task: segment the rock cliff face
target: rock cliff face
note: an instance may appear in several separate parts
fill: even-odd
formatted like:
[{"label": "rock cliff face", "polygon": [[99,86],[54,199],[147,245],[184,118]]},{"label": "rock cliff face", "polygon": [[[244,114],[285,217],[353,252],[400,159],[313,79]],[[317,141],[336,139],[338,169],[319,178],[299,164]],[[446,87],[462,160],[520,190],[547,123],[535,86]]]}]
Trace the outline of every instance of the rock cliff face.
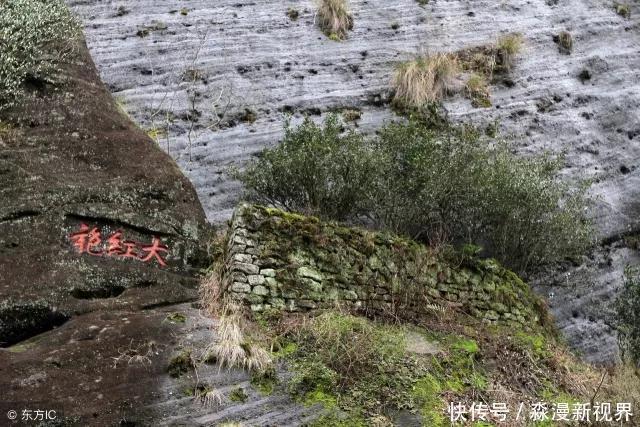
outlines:
[{"label": "rock cliff face", "polygon": [[[163,387],[168,361],[183,339],[173,340],[173,336],[188,335],[198,323],[201,336],[209,336],[210,321],[196,322],[198,311],[186,303],[198,300],[198,272],[210,263],[206,245],[210,231],[193,187],[172,160],[119,111],[98,76],[84,43],[79,43],[77,56],[60,71],[64,83],[56,86],[44,83],[28,88],[28,95],[16,106],[0,114],[0,294],[0,380],[3,414],[8,410],[43,409],[18,407],[18,402],[40,402],[59,414],[58,421],[76,425],[114,425],[141,412],[140,405],[149,405],[177,385],[170,382]],[[166,318],[179,312],[182,322],[170,322]]]},{"label": "rock cliff face", "polygon": [[[629,248],[622,237],[639,233],[640,153],[640,64],[639,11],[632,1],[630,18],[617,15],[613,2],[594,0],[472,1],[432,1],[422,8],[415,0],[352,0],[354,28],[345,42],[329,41],[315,26],[313,1],[228,0],[179,2],[174,0],[126,2],[87,0],[67,0],[85,22],[89,47],[105,82],[126,109],[178,163],[194,185],[210,221],[221,222],[229,218],[241,192],[239,184],[228,177],[227,168],[244,162],[263,148],[278,142],[285,114],[292,113],[295,121],[305,114],[316,115],[346,108],[361,110],[361,117],[354,125],[369,133],[394,116],[386,106],[389,84],[395,64],[420,52],[452,51],[493,41],[498,35],[515,31],[522,33],[526,44],[509,78],[492,87],[492,108],[478,109],[458,95],[445,102],[452,119],[485,125],[498,121],[504,135],[512,135],[517,148],[523,155],[548,150],[567,153],[563,177],[571,181],[585,177],[592,179],[591,192],[596,199],[590,214],[596,221],[599,244],[578,266],[570,265],[538,276],[540,292],[554,295],[550,302],[559,324],[574,347],[584,352],[589,361],[606,361],[616,359],[615,337],[609,325],[610,303],[620,285],[624,266],[639,261],[637,251]],[[563,55],[552,38],[564,29],[573,34],[573,53]],[[287,16],[289,6],[300,12],[297,21]]]}]

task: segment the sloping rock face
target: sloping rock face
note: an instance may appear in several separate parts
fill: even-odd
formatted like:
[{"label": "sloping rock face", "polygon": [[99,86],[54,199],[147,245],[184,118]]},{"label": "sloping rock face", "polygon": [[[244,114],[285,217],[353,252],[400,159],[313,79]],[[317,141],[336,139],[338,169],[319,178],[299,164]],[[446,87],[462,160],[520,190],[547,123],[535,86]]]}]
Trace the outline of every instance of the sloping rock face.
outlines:
[{"label": "sloping rock face", "polygon": [[[195,191],[171,158],[123,115],[100,80],[84,43],[75,61],[64,68],[65,83],[58,86],[38,85],[21,105],[0,115],[0,322],[0,425],[6,425],[8,411],[15,410],[20,421],[24,415],[36,418],[35,410],[46,410],[47,419],[31,418],[31,424],[93,426],[211,425],[239,419],[255,426],[299,426],[318,416],[320,410],[295,403],[280,385],[267,397],[250,386],[251,374],[241,370],[222,370],[216,363],[205,363],[206,348],[216,340],[216,322],[202,313],[197,302],[200,271],[212,263],[208,244],[213,238]],[[197,393],[215,388],[221,400],[199,398]],[[227,398],[241,388],[247,400],[238,404]]]},{"label": "sloping rock face", "polygon": [[22,105],[3,114],[2,121],[8,124],[2,134],[1,171],[2,181],[0,215],[0,298],[0,344],[4,346],[17,342],[77,314],[108,306],[127,307],[147,307],[193,299],[197,282],[193,275],[208,262],[206,246],[199,244],[207,239],[204,214],[192,186],[172,160],[120,112],[99,80],[85,47],[75,65],[64,71],[69,81],[62,87],[42,87],[34,91]]},{"label": "sloping rock face", "polygon": [[[559,324],[572,345],[592,361],[612,361],[617,357],[615,334],[610,325],[611,301],[622,281],[623,267],[639,262],[637,250],[629,248],[622,237],[639,233],[640,159],[639,75],[640,65],[639,11],[632,1],[630,19],[617,15],[613,4],[596,0],[473,1],[432,1],[422,8],[416,0],[352,0],[354,28],[345,42],[330,42],[314,24],[314,2],[242,1],[173,1],[105,2],[94,0],[67,0],[85,21],[90,49],[110,90],[119,98],[138,123],[151,132],[193,182],[209,219],[217,223],[229,219],[242,190],[226,173],[229,166],[239,165],[280,138],[285,114],[292,113],[296,122],[303,114],[322,115],[328,111],[355,108],[363,114],[354,125],[369,133],[394,117],[387,106],[391,76],[395,65],[419,52],[450,51],[494,41],[498,35],[515,31],[524,34],[525,46],[510,77],[492,87],[492,108],[473,108],[468,100],[456,95],[445,103],[452,119],[488,125],[498,121],[504,134],[513,136],[518,150],[525,155],[549,150],[567,153],[563,177],[570,181],[585,177],[593,179],[590,190],[596,201],[590,212],[597,224],[598,247],[581,262],[548,272],[535,279],[542,293],[555,295],[550,302]],[[561,53],[553,37],[563,30],[571,31],[575,43],[572,54]],[[297,21],[286,16],[289,6],[300,11]]]},{"label": "sloping rock face", "polygon": [[[19,106],[2,112],[0,140],[0,357],[0,383],[3,405],[13,402],[49,402],[51,408],[83,425],[107,425],[120,421],[136,409],[134,403],[150,402],[158,392],[159,372],[165,372],[175,329],[162,322],[175,304],[197,300],[198,272],[210,263],[206,244],[211,233],[194,189],[170,157],[162,151],[120,112],[99,77],[83,43],[74,62],[63,69],[64,84],[53,86],[37,81]],[[128,356],[144,356],[154,360],[150,382],[143,382],[145,362],[138,371],[127,371]],[[113,366],[115,359],[125,364],[118,370]]]}]

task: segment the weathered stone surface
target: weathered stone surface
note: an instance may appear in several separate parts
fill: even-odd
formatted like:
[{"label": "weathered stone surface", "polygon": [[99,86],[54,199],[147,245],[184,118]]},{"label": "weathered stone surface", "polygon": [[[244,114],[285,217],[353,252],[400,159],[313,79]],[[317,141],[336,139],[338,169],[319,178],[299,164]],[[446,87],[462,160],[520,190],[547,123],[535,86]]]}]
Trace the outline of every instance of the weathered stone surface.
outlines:
[{"label": "weathered stone surface", "polygon": [[259,275],[249,275],[248,277],[247,275],[248,281],[248,283],[252,286],[265,284],[265,279],[263,276]]},{"label": "weathered stone surface", "polygon": [[[269,255],[281,259],[282,268],[278,270],[261,269],[259,272],[275,276],[248,275],[248,283],[240,283],[237,292],[233,285],[230,290],[258,311],[274,306],[293,311],[313,309],[340,302],[376,310],[426,314],[424,304],[434,303],[471,313],[481,319],[520,322],[520,327],[532,326],[525,318],[535,319],[534,311],[542,305],[526,285],[515,275],[493,262],[477,261],[466,266],[448,266],[445,260],[435,258],[427,248],[399,238],[386,241],[373,234],[376,244],[372,247],[369,241],[360,240],[362,231],[355,228],[348,232],[342,228],[338,234],[333,223],[315,223],[319,232],[334,239],[329,243],[315,245],[298,237],[297,229],[303,230],[310,219],[300,216],[287,219],[286,226],[281,225],[285,212],[242,204],[237,210],[232,220],[232,229],[238,230],[236,218],[242,218],[245,229],[250,231],[246,236],[254,242],[259,253],[267,253],[270,247],[287,248]],[[239,269],[256,271],[262,259],[258,257],[250,264],[244,263],[242,258],[231,259],[231,272]],[[416,281],[420,265],[435,263],[441,274],[428,274],[433,280]],[[317,266],[328,261],[332,250],[344,251],[334,266],[335,274],[324,268],[321,272]],[[390,280],[382,277],[379,272],[385,269],[395,271]],[[246,293],[249,284],[253,285],[250,293]]]},{"label": "weathered stone surface", "polygon": [[249,293],[251,290],[251,286],[247,283],[233,282],[231,286],[231,290],[234,292],[241,293]]},{"label": "weathered stone surface", "polygon": [[[166,364],[176,343],[174,337],[187,330],[164,320],[176,304],[197,300],[197,272],[211,263],[205,247],[210,235],[196,192],[171,158],[122,114],[101,82],[85,47],[80,42],[75,59],[61,67],[62,83],[55,86],[37,81],[19,105],[0,114],[3,130],[0,134],[0,378],[3,402],[57,402],[64,406],[65,425],[116,425],[124,419],[154,426],[161,417],[151,407],[164,392],[163,383],[167,377]],[[145,260],[154,242],[161,251]],[[130,356],[140,356],[143,363],[129,364]],[[179,310],[187,313],[190,307],[182,305]]]},{"label": "weathered stone surface", "polygon": [[265,277],[270,277],[272,278],[276,276],[276,273],[274,269],[264,269],[260,271],[260,275],[264,276]]},{"label": "weathered stone surface", "polygon": [[249,255],[242,253],[237,253],[232,255],[232,260],[241,263],[251,263],[252,259],[251,255]]},{"label": "weathered stone surface", "polygon": [[269,295],[269,290],[263,286],[262,286],[259,285],[252,288],[252,293],[263,296]]},{"label": "weathered stone surface", "polygon": [[252,264],[248,263],[233,263],[232,266],[232,271],[236,271],[249,275],[255,275],[259,273],[260,269],[257,265]]},{"label": "weathered stone surface", "polygon": [[306,266],[301,266],[297,271],[298,276],[303,278],[307,278],[315,280],[317,282],[321,282],[324,278],[324,277],[321,273],[314,269]]}]

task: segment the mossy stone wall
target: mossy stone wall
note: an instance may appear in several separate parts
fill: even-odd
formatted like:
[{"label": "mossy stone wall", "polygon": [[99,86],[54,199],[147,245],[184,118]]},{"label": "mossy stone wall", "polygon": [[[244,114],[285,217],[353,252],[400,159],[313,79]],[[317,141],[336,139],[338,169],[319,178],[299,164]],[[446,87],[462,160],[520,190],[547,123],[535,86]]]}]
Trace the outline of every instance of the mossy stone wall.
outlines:
[{"label": "mossy stone wall", "polygon": [[426,246],[397,236],[323,222],[316,218],[303,216],[265,207],[242,204],[237,209],[232,220],[227,246],[228,292],[250,306],[254,312],[272,308],[301,311],[332,306],[337,302],[356,308],[378,312],[400,313],[409,316],[434,312],[434,306],[448,307],[491,322],[502,321],[526,326],[538,323],[544,310],[540,301],[517,275],[501,266],[494,260],[463,259],[455,264],[444,259]]}]

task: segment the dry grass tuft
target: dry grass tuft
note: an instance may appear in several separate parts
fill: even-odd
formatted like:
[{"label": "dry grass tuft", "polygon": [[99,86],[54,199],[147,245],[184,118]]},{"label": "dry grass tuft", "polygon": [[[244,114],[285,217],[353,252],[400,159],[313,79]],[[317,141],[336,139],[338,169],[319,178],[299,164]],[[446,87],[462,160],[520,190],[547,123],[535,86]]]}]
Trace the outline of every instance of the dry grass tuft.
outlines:
[{"label": "dry grass tuft", "polygon": [[223,396],[222,392],[216,389],[212,389],[208,390],[196,390],[195,399],[199,401],[203,406],[208,407],[214,407],[222,405],[223,400]]},{"label": "dry grass tuft", "polygon": [[472,101],[473,107],[491,107],[490,93],[487,81],[485,77],[479,74],[472,74],[465,85],[466,94]]},{"label": "dry grass tuft", "polygon": [[513,63],[516,55],[522,50],[523,42],[522,34],[517,33],[513,33],[500,37],[497,41],[495,46],[496,52],[496,63],[499,69],[506,72],[510,71],[513,66]]},{"label": "dry grass tuft", "polygon": [[250,371],[259,372],[264,372],[272,366],[272,360],[270,354],[263,348],[253,343],[246,337],[244,332],[245,326],[244,316],[242,307],[236,302],[229,300],[225,300],[222,304],[221,313],[219,318],[218,335],[218,340],[207,348],[206,352],[205,359],[215,359],[221,370],[224,366],[229,369],[234,368],[246,369]]},{"label": "dry grass tuft", "polygon": [[244,336],[241,329],[241,316],[238,309],[232,304],[228,304],[224,312],[220,317],[218,331],[218,342],[211,346],[210,351],[215,357],[220,367],[243,367],[246,356],[243,347]]},{"label": "dry grass tuft", "polygon": [[220,263],[216,263],[210,272],[205,276],[200,285],[199,291],[202,308],[206,314],[214,316],[221,311],[221,302],[222,296],[227,285],[226,277],[223,273],[224,266]]},{"label": "dry grass tuft", "polygon": [[398,107],[420,108],[426,104],[440,100],[453,86],[453,81],[460,68],[456,56],[445,53],[439,53],[434,55],[420,58],[401,64],[396,71],[393,81],[395,93],[393,102]]},{"label": "dry grass tuft", "polygon": [[[618,365],[610,370],[609,377],[606,387],[606,392],[610,395],[618,398],[618,401],[622,401],[632,403],[632,407],[637,411],[640,406],[640,367],[634,367],[631,362],[627,362]],[[640,421],[636,425],[640,424]]]},{"label": "dry grass tuft", "polygon": [[228,286],[230,286],[229,277],[227,273],[227,266],[224,259],[224,249],[227,245],[227,237],[223,234],[218,234],[212,242],[212,246],[214,249],[214,256],[215,260],[208,273],[202,281],[199,289],[201,304],[205,313],[211,316],[215,316],[221,312],[222,295]]},{"label": "dry grass tuft", "polygon": [[615,4],[616,12],[617,14],[625,18],[629,18],[631,13],[630,9],[630,5],[625,3],[617,3]]},{"label": "dry grass tuft", "polygon": [[557,39],[557,44],[558,42],[560,52],[566,54],[570,54],[573,48],[573,39],[571,34],[567,31],[563,31],[558,34]]},{"label": "dry grass tuft", "polygon": [[119,364],[124,362],[128,365],[138,364],[148,367],[152,365],[151,359],[156,353],[156,345],[154,341],[149,341],[136,346],[133,345],[133,340],[131,340],[127,349],[118,349],[118,357],[112,357],[113,361],[113,368],[117,368]]},{"label": "dry grass tuft", "polygon": [[350,13],[347,0],[320,0],[320,4],[317,13],[319,21],[319,25],[323,32],[330,38],[340,40],[345,39],[349,30],[353,29],[353,19]]},{"label": "dry grass tuft", "polygon": [[253,344],[248,344],[244,346],[245,353],[245,357],[244,366],[247,370],[254,372],[266,372],[272,365],[272,360],[270,354],[263,348],[257,345]]}]

